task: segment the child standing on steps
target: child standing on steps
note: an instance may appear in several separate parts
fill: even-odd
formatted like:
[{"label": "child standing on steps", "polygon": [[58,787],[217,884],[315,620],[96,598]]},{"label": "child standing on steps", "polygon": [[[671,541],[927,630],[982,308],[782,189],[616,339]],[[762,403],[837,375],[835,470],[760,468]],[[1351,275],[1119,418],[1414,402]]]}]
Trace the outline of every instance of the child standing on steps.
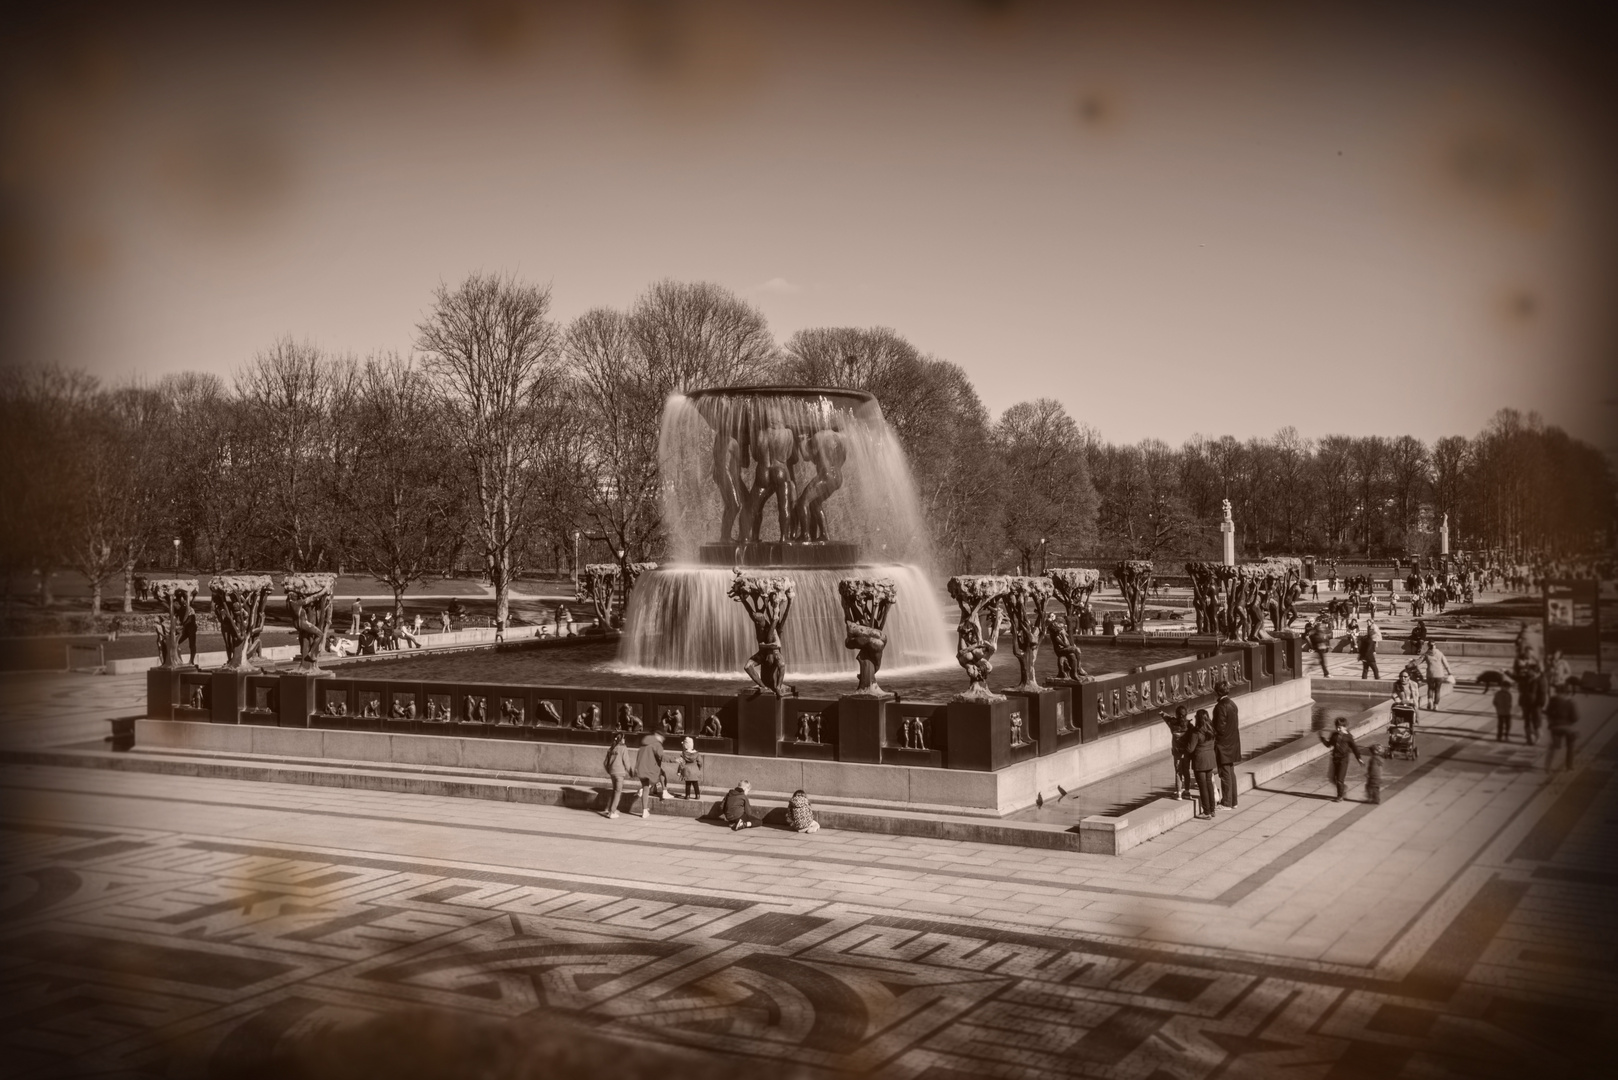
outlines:
[{"label": "child standing on steps", "polygon": [[677,774],[684,782],[684,791],[681,797],[685,799],[701,799],[701,783],[703,768],[703,758],[700,752],[695,751],[693,738],[688,736],[682,740],[682,748],[678,761]]}]

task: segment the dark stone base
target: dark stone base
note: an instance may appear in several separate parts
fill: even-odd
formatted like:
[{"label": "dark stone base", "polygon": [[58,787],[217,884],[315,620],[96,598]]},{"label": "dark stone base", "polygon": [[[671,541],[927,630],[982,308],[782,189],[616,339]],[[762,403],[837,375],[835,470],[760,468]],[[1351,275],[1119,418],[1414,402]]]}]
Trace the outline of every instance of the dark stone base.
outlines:
[{"label": "dark stone base", "polygon": [[748,756],[770,757],[775,755],[777,745],[782,742],[783,703],[781,699],[767,692],[753,697],[751,690],[738,694],[737,715],[737,753]]},{"label": "dark stone base", "polygon": [[896,747],[884,747],[881,751],[881,763],[885,764],[922,767],[941,768],[943,764],[941,752],[934,750],[919,750]]},{"label": "dark stone base", "polygon": [[1073,695],[1069,688],[1048,686],[1037,692],[1006,691],[1008,697],[1024,701],[1028,711],[1024,718],[1027,723],[1027,737],[1036,743],[1040,754],[1050,754],[1059,749],[1061,737],[1070,733],[1075,719]]},{"label": "dark stone base", "polygon": [[698,560],[702,565],[782,568],[851,567],[859,564],[861,553],[858,544],[842,542],[796,542],[759,541],[740,543],[706,543],[699,548]]},{"label": "dark stone base", "polygon": [[814,743],[781,741],[778,745],[780,757],[802,759],[831,761],[836,759],[836,745],[828,743]]},{"label": "dark stone base", "polygon": [[735,754],[735,741],[727,738],[694,737],[694,748],[699,752],[708,753]]},{"label": "dark stone base", "polygon": [[843,696],[838,701],[836,712],[838,759],[846,762],[878,763],[882,761],[887,706],[892,697]]},{"label": "dark stone base", "polygon": [[180,678],[180,668],[155,667],[147,670],[147,689],[146,718],[166,720],[174,718],[174,707],[179,698]]},{"label": "dark stone base", "polygon": [[240,724],[242,712],[247,704],[247,677],[251,672],[247,670],[239,671],[220,669],[211,673],[209,693],[211,723]]},{"label": "dark stone base", "polygon": [[[995,771],[1021,758],[1014,757],[1011,737],[1012,715],[1017,712],[1025,721],[1024,732],[1029,711],[1022,699],[1013,696],[996,702],[953,701],[948,704],[947,721],[949,755],[948,768],[978,771]],[[1023,758],[1036,752],[1032,741],[1017,746]]]}]

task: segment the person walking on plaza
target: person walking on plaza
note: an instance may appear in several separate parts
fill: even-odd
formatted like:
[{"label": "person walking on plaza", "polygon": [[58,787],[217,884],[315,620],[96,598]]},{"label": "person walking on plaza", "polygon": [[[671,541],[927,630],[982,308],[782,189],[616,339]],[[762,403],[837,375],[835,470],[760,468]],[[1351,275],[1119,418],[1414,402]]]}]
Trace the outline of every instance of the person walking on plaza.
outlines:
[{"label": "person walking on plaza", "polygon": [[1213,710],[1212,723],[1215,736],[1215,748],[1220,780],[1220,803],[1232,809],[1237,806],[1236,776],[1235,766],[1241,759],[1239,716],[1236,704],[1229,698],[1229,685],[1221,680],[1215,687],[1217,700]]},{"label": "person walking on plaza", "polygon": [[1362,668],[1361,678],[1373,677],[1380,680],[1380,674],[1377,661],[1376,642],[1380,635],[1373,618],[1358,641],[1358,653]]},{"label": "person walking on plaza", "polygon": [[1497,716],[1497,741],[1509,741],[1512,722],[1513,697],[1509,684],[1502,680],[1494,694],[1492,700]]},{"label": "person walking on plaza", "polygon": [[1215,813],[1213,772],[1217,765],[1216,738],[1206,709],[1198,709],[1188,735],[1192,768],[1195,774],[1198,792],[1198,808],[1195,812],[1195,817],[1211,819]]},{"label": "person walking on plaza", "polygon": [[1576,738],[1575,730],[1579,719],[1573,695],[1573,685],[1571,679],[1555,684],[1552,696],[1545,709],[1549,736],[1549,744],[1545,767],[1548,775],[1555,772],[1555,761],[1559,746],[1565,746],[1565,768],[1569,771],[1573,770]]},{"label": "person walking on plaza", "polygon": [[1518,680],[1519,692],[1519,705],[1523,713],[1526,742],[1530,745],[1536,744],[1539,736],[1541,713],[1547,702],[1547,689],[1545,675],[1537,662],[1531,661],[1522,666]]},{"label": "person walking on plaza", "polygon": [[1330,673],[1327,665],[1326,652],[1331,643],[1331,633],[1326,624],[1328,616],[1324,614],[1319,615],[1309,630],[1307,639],[1310,647],[1315,653],[1319,661],[1323,676],[1329,677]]},{"label": "person walking on plaza", "polygon": [[614,819],[620,816],[619,807],[626,780],[632,771],[630,757],[622,733],[615,733],[603,764],[606,774],[611,780],[612,788],[607,808],[603,813],[608,819]]},{"label": "person walking on plaza", "polygon": [[1321,742],[1329,748],[1331,756],[1331,778],[1336,788],[1337,794],[1333,801],[1341,802],[1346,794],[1346,782],[1349,756],[1352,755],[1356,762],[1363,763],[1363,759],[1351,733],[1345,718],[1339,717],[1336,721],[1332,733],[1320,735]]},{"label": "person walking on plaza", "polygon": [[1551,652],[1546,664],[1546,676],[1552,688],[1558,687],[1572,680],[1573,676],[1571,666],[1560,649]]},{"label": "person walking on plaza", "polygon": [[1369,759],[1365,762],[1366,770],[1366,792],[1368,801],[1373,804],[1380,804],[1380,795],[1382,784],[1382,774],[1385,758],[1385,749],[1381,744],[1371,747]]},{"label": "person walking on plaza", "polygon": [[677,772],[684,784],[684,790],[681,797],[685,799],[701,799],[701,783],[703,772],[703,755],[694,749],[694,739],[687,735],[683,740]]},{"label": "person walking on plaza", "polygon": [[1445,684],[1455,680],[1447,658],[1438,648],[1435,643],[1428,641],[1422,658],[1428,692],[1428,708],[1436,710],[1440,701],[1442,689]]},{"label": "person walking on plaza", "polygon": [[1186,706],[1180,704],[1173,714],[1159,713],[1172,734],[1170,746],[1175,778],[1175,799],[1189,799],[1191,782],[1187,740],[1189,725]]},{"label": "person walking on plaza", "polygon": [[360,598],[356,596],[351,607],[351,615],[350,634],[356,636],[360,633],[363,616],[362,604]]},{"label": "person walking on plaza", "polygon": [[661,735],[655,731],[644,736],[635,761],[635,774],[639,781],[639,792],[642,818],[649,818],[649,799],[655,787],[659,798],[664,797],[664,779],[662,770],[663,750]]}]

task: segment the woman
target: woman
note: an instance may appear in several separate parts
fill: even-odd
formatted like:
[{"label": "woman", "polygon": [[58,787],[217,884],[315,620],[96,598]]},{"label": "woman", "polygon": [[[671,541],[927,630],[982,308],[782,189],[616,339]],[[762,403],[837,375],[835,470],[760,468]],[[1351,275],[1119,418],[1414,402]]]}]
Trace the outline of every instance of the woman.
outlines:
[{"label": "woman", "polygon": [[814,819],[811,805],[803,789],[797,789],[789,799],[787,806],[788,825],[795,831],[803,833],[815,832],[820,828],[819,823]]},{"label": "woman", "polygon": [[1200,708],[1196,714],[1190,738],[1192,768],[1196,778],[1200,808],[1194,815],[1199,818],[1213,818],[1215,811],[1212,774],[1217,764],[1215,748],[1215,736],[1208,711]]},{"label": "woman", "polygon": [[606,818],[615,819],[620,816],[619,807],[626,780],[631,774],[633,770],[628,749],[624,742],[623,733],[615,733],[604,761],[604,769],[611,781],[612,788],[607,810],[603,812]]},{"label": "woman", "polygon": [[1444,684],[1453,681],[1453,674],[1447,659],[1432,642],[1427,642],[1423,657],[1429,701],[1428,709],[1437,709]]},{"label": "woman", "polygon": [[688,735],[683,740],[676,773],[684,782],[684,792],[680,797],[686,799],[701,799],[701,783],[703,771],[703,755],[694,749],[694,739]]},{"label": "woman", "polygon": [[1406,705],[1413,708],[1417,706],[1417,700],[1414,686],[1411,682],[1408,670],[1400,672],[1395,685],[1393,699],[1395,705]]}]

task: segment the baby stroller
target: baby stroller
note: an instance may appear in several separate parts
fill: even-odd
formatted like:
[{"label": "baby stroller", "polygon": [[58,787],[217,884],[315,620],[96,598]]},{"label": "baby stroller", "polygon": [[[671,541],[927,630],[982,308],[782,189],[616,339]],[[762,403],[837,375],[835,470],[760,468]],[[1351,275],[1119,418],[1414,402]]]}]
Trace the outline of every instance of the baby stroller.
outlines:
[{"label": "baby stroller", "polygon": [[1415,740],[1415,723],[1416,711],[1413,706],[1395,704],[1392,708],[1390,721],[1387,731],[1387,752],[1390,758],[1394,756],[1401,756],[1411,760],[1417,759],[1419,754]]}]

